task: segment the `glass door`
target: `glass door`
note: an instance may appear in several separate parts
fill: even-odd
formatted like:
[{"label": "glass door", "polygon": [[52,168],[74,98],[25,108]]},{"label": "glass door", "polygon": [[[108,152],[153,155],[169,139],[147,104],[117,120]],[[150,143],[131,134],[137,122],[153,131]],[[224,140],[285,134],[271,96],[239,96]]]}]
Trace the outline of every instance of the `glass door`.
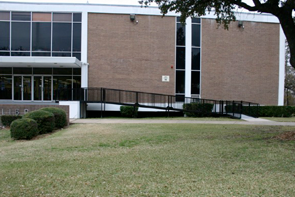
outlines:
[{"label": "glass door", "polygon": [[42,100],[42,77],[40,76],[34,76],[34,100]]},{"label": "glass door", "polygon": [[23,100],[32,100],[32,90],[31,92],[32,87],[31,86],[32,84],[31,79],[32,81],[31,76],[23,76]]},{"label": "glass door", "polygon": [[32,100],[32,89],[31,84],[32,86],[32,80],[31,76],[14,76],[14,100]]},{"label": "glass door", "polygon": [[43,91],[44,89],[43,96],[43,100],[50,101],[52,100],[52,77],[50,76],[44,76],[43,79]]},{"label": "glass door", "polygon": [[14,100],[22,100],[22,76],[14,76]]},{"label": "glass door", "polygon": [[37,101],[42,101],[42,100],[46,101],[50,101],[53,99],[51,98],[52,92],[52,83],[51,76],[34,76],[34,100]]}]

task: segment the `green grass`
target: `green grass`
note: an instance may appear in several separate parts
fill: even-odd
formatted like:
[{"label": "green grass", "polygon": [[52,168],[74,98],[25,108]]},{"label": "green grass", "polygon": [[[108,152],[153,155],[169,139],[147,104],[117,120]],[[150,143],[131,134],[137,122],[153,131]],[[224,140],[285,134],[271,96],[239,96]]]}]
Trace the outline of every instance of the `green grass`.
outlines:
[{"label": "green grass", "polygon": [[272,121],[283,122],[295,122],[295,117],[262,117],[260,118],[267,119]]},{"label": "green grass", "polygon": [[247,196],[283,197],[294,196],[295,192],[295,142],[277,140],[272,137],[286,131],[294,131],[295,127],[266,126],[226,125],[162,124],[74,124],[68,128],[37,140],[27,141],[11,141],[8,130],[0,130],[0,196],[214,196],[218,197]]}]

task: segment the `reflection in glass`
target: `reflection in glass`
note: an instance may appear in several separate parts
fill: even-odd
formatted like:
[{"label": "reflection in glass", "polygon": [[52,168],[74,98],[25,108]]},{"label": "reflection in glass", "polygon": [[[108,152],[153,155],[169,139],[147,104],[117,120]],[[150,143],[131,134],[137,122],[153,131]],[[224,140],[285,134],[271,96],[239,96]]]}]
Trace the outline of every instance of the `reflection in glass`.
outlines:
[{"label": "reflection in glass", "polygon": [[71,51],[71,24],[67,23],[54,23],[53,26],[53,44],[52,42],[53,47],[53,51]]},{"label": "reflection in glass", "polygon": [[26,51],[30,51],[30,23],[24,22],[13,22],[11,23],[12,27],[11,26],[12,30],[11,36],[12,34],[11,45],[11,49],[14,50]]},{"label": "reflection in glass", "polygon": [[10,75],[3,75],[1,76],[0,74],[0,99],[12,99],[12,76]]},{"label": "reflection in glass", "polygon": [[31,100],[31,77],[29,76],[24,76],[23,79],[23,100]]},{"label": "reflection in glass", "polygon": [[72,20],[72,13],[53,13],[53,21],[55,21],[68,22],[66,21],[71,22]]},{"label": "reflection in glass", "polygon": [[177,23],[177,45],[181,45],[184,46],[185,44],[185,25],[184,27],[181,23]]},{"label": "reflection in glass", "polygon": [[21,97],[22,93],[22,77],[20,76],[14,76],[14,100],[22,100],[22,95]]},{"label": "reflection in glass", "polygon": [[34,22],[32,26],[32,50],[35,51],[50,51],[51,39],[51,25],[50,23]]},{"label": "reflection in glass", "polygon": [[200,93],[199,89],[200,91],[200,72],[196,71],[194,71],[192,72],[191,81],[191,93],[194,94],[198,94]]},{"label": "reflection in glass", "polygon": [[71,93],[72,87],[72,76],[54,76],[53,79],[53,84],[54,92],[53,99],[56,100],[71,100],[72,96],[72,91]]},{"label": "reflection in glass", "polygon": [[31,19],[31,12],[12,12],[12,20],[26,21],[30,21]]},{"label": "reflection in glass", "polygon": [[81,50],[81,24],[79,23],[75,24],[73,24],[73,51],[77,51],[80,52]]},{"label": "reflection in glass", "polygon": [[198,48],[193,48],[192,51],[192,70],[200,70],[200,49]]},{"label": "reflection in glass", "polygon": [[195,46],[199,47],[200,45],[200,25],[198,24],[193,24],[192,27],[192,46]]},{"label": "reflection in glass", "polygon": [[176,69],[185,69],[185,47],[177,47],[176,56]]},{"label": "reflection in glass", "polygon": [[7,50],[11,49],[9,48],[10,30],[10,23],[8,22],[0,22],[0,31],[1,29],[0,36],[0,50]]},{"label": "reflection in glass", "polygon": [[76,22],[81,22],[81,17],[82,19],[81,13],[73,13],[73,21]]},{"label": "reflection in glass", "polygon": [[185,91],[185,71],[176,71],[176,93],[184,93]]},{"label": "reflection in glass", "polygon": [[42,100],[42,77],[40,76],[34,76],[34,100]]},{"label": "reflection in glass", "polygon": [[52,95],[51,90],[51,85],[52,79],[51,81],[51,76],[44,76],[43,81],[44,85],[43,83],[43,92],[44,90],[43,100],[51,100],[51,93]]},{"label": "reflection in glass", "polygon": [[2,11],[0,11],[0,20],[8,20],[6,21],[10,20],[10,12]]}]

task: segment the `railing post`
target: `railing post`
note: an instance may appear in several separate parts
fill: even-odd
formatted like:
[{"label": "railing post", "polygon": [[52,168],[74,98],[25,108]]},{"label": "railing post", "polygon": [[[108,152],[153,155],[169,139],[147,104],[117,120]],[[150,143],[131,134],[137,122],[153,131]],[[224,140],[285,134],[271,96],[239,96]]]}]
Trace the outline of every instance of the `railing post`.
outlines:
[{"label": "railing post", "polygon": [[234,101],[232,101],[232,105],[233,113],[233,118],[235,114],[235,110]]},{"label": "railing post", "polygon": [[103,113],[102,109],[103,107],[103,102],[102,104],[103,100],[103,88],[101,88],[100,91],[101,92],[100,95],[101,99],[100,97],[101,107],[101,119],[103,116],[102,112]]},{"label": "railing post", "polygon": [[136,103],[138,103],[138,92],[136,92]]}]

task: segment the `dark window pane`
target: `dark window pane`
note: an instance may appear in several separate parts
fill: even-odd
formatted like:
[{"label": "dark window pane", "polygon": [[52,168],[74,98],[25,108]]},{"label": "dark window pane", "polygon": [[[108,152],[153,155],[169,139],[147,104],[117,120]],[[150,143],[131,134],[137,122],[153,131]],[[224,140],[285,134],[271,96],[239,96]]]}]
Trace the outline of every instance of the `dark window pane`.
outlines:
[{"label": "dark window pane", "polygon": [[72,22],[72,13],[53,13],[53,21],[69,22]]},{"label": "dark window pane", "polygon": [[0,52],[0,56],[10,56],[10,53],[8,52]]},{"label": "dark window pane", "polygon": [[81,22],[81,17],[82,19],[81,13],[73,13],[73,21],[76,22]]},{"label": "dark window pane", "polygon": [[176,58],[176,69],[185,69],[185,48],[183,47],[177,47]]},{"label": "dark window pane", "polygon": [[11,39],[12,44],[11,49],[13,50],[30,51],[30,23],[22,22],[12,22],[12,41]]},{"label": "dark window pane", "polygon": [[72,96],[72,76],[54,76],[53,79],[53,93],[54,91],[53,99],[56,100],[71,100]]},{"label": "dark window pane", "polygon": [[52,68],[34,68],[33,71],[34,74],[47,74],[52,75]]},{"label": "dark window pane", "polygon": [[13,68],[13,74],[32,74],[32,68]]},{"label": "dark window pane", "polygon": [[185,93],[185,71],[176,71],[176,93]]},{"label": "dark window pane", "polygon": [[185,26],[181,25],[183,24],[177,23],[177,45],[183,45],[184,47],[185,43]]},{"label": "dark window pane", "polygon": [[10,23],[8,22],[0,22],[0,50],[9,50],[9,46],[10,30]]},{"label": "dark window pane", "polygon": [[77,51],[80,52],[81,50],[81,24],[73,24],[73,51]]},{"label": "dark window pane", "polygon": [[33,51],[50,51],[51,39],[51,23],[34,22],[32,26],[32,47]]},{"label": "dark window pane", "polygon": [[2,12],[1,10],[0,15],[0,20],[10,20],[10,12],[6,12],[4,11]]},{"label": "dark window pane", "polygon": [[12,68],[0,67],[0,74],[12,74]]},{"label": "dark window pane", "polygon": [[27,21],[31,21],[31,13],[29,12],[12,12],[12,20],[16,20]]},{"label": "dark window pane", "polygon": [[12,99],[12,76],[7,75],[5,76],[1,76],[0,74],[0,99]]},{"label": "dark window pane", "polygon": [[48,53],[42,52],[34,52],[33,51],[32,56],[50,56],[51,55],[49,51]]},{"label": "dark window pane", "polygon": [[81,76],[74,76],[73,79],[73,98],[74,100],[78,100],[80,99],[81,91],[80,93],[81,83]]},{"label": "dark window pane", "polygon": [[192,27],[192,46],[200,46],[200,25],[193,24]]},{"label": "dark window pane", "polygon": [[200,49],[198,48],[193,48],[192,51],[192,70],[200,70]]},{"label": "dark window pane", "polygon": [[73,68],[73,75],[81,75],[81,68]]},{"label": "dark window pane", "polygon": [[192,18],[192,23],[200,23],[200,18]]},{"label": "dark window pane", "polygon": [[71,24],[65,23],[54,23],[53,26],[53,51],[71,51]]},{"label": "dark window pane", "polygon": [[11,52],[11,56],[30,56],[30,53],[28,52]]},{"label": "dark window pane", "polygon": [[72,75],[72,68],[53,68],[53,74],[64,75]]},{"label": "dark window pane", "polygon": [[180,17],[177,17],[177,22],[180,22]]},{"label": "dark window pane", "polygon": [[53,53],[52,56],[63,57],[71,57],[71,53]]},{"label": "dark window pane", "polygon": [[200,91],[200,72],[192,72],[191,81],[191,94],[198,94],[200,93],[199,89]]},{"label": "dark window pane", "polygon": [[81,53],[73,53],[73,57],[75,57],[79,60],[81,60]]},{"label": "dark window pane", "polygon": [[185,96],[183,95],[176,95],[176,101],[179,102],[184,102],[185,100]]}]

